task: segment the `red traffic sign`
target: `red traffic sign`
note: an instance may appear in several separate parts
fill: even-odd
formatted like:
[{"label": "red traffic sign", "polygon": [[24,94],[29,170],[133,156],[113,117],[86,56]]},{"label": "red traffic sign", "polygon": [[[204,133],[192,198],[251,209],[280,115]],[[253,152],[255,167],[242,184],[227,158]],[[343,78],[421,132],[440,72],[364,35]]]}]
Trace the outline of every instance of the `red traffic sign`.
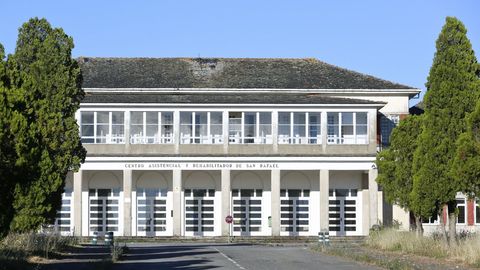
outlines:
[{"label": "red traffic sign", "polygon": [[226,223],[231,224],[233,221],[233,217],[231,215],[227,215],[225,219]]}]

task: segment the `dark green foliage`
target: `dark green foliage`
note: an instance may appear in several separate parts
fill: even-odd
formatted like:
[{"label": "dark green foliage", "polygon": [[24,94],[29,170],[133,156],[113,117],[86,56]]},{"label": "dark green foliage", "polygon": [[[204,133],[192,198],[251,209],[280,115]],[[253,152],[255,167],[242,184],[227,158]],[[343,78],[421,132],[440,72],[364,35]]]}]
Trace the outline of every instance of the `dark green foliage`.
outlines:
[{"label": "dark green foliage", "polygon": [[85,151],[80,142],[78,127],[74,115],[84,94],[81,88],[81,74],[77,62],[71,58],[71,51],[73,47],[73,40],[65,34],[62,29],[52,28],[46,20],[34,18],[30,20],[20,28],[15,53],[8,58],[7,65],[10,88],[7,92],[10,99],[6,104],[11,107],[12,112],[9,118],[10,130],[15,136],[12,142],[15,154],[14,161],[10,160],[10,172],[14,172],[11,180],[15,182],[13,206],[15,212],[10,228],[17,231],[25,231],[36,230],[42,224],[52,222],[61,203],[61,196],[65,183],[65,179],[69,170],[77,170],[85,157]]},{"label": "dark green foliage", "polygon": [[446,22],[436,42],[436,52],[426,85],[427,91],[424,99],[425,109],[422,132],[419,137],[418,146],[414,155],[414,181],[412,199],[421,216],[428,217],[435,209],[439,210],[445,205],[449,205],[450,210],[455,208],[455,196],[460,187],[450,173],[456,150],[455,143],[460,134],[466,130],[465,115],[473,110],[480,91],[477,74],[479,67],[470,43],[466,35],[466,28],[457,18],[447,17]]},{"label": "dark green foliage", "polygon": [[417,146],[417,138],[421,131],[421,116],[412,115],[401,121],[397,127],[393,129],[390,139],[391,143],[390,147],[380,152],[377,156],[377,163],[379,170],[377,181],[382,187],[385,195],[385,199],[390,203],[394,203],[407,210],[411,210],[410,195],[413,184],[413,173],[412,169],[413,163],[413,154]]},{"label": "dark green foliage", "polygon": [[467,131],[461,134],[456,144],[457,148],[452,170],[452,176],[458,183],[461,191],[465,193],[471,198],[480,196],[480,99],[477,103],[475,111],[467,117]]},{"label": "dark green foliage", "polygon": [[4,236],[8,231],[11,220],[13,216],[13,209],[12,205],[13,197],[13,186],[14,188],[12,173],[11,169],[14,165],[15,161],[15,151],[12,142],[14,138],[10,128],[10,120],[12,117],[12,109],[10,105],[10,101],[11,99],[8,90],[8,84],[5,58],[3,46],[0,43],[0,238]]}]

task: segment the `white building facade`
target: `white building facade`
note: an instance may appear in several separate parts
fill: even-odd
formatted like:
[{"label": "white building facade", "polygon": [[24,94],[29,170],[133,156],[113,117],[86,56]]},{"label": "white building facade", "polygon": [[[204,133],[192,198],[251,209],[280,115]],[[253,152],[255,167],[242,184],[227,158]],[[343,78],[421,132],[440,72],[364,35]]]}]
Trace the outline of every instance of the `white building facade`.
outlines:
[{"label": "white building facade", "polygon": [[[57,223],[62,233],[89,236],[112,231],[117,236],[159,237],[166,236],[315,236],[321,231],[329,231],[331,235],[344,236],[367,235],[372,225],[390,222],[394,217],[409,226],[408,215],[383,203],[383,195],[376,182],[375,156],[384,136],[380,130],[408,114],[408,102],[419,90],[329,65],[313,59],[203,59],[80,58],[86,96],[76,115],[83,144],[88,153],[85,164],[67,179],[62,208]],[[233,216],[233,224],[225,223],[226,216]]]}]

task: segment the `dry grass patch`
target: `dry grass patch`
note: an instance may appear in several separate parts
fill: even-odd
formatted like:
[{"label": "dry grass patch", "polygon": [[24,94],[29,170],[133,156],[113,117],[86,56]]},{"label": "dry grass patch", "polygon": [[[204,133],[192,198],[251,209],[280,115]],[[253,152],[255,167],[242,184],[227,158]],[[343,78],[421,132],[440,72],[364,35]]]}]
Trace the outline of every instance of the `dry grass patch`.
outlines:
[{"label": "dry grass patch", "polygon": [[469,236],[461,240],[457,243],[453,243],[449,246],[442,240],[427,236],[421,237],[417,237],[414,232],[403,232],[392,229],[387,229],[376,232],[373,232],[367,240],[367,246],[384,250],[393,251],[397,251],[410,254],[436,258],[442,258],[450,260],[453,260],[475,266],[480,266],[480,235],[475,235]]}]

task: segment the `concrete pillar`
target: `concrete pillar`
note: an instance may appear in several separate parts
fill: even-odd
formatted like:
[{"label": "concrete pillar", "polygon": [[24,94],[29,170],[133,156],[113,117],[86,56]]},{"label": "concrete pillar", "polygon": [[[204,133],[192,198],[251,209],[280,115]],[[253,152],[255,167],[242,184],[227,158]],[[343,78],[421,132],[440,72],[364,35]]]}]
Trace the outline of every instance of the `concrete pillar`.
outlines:
[{"label": "concrete pillar", "polygon": [[277,112],[276,110],[272,112],[272,136],[273,152],[276,153],[278,152],[278,110]]},{"label": "concrete pillar", "polygon": [[320,202],[319,208],[320,216],[320,230],[323,231],[328,231],[329,229],[329,170],[321,170],[319,171],[320,191],[320,198],[319,202]]},{"label": "concrete pillar", "polygon": [[326,151],[328,138],[328,129],[327,124],[328,126],[328,120],[327,113],[326,111],[322,111],[321,116],[321,127],[322,145],[322,150],[325,154]]},{"label": "concrete pillar", "polygon": [[175,147],[174,150],[175,154],[177,154],[179,153],[181,136],[180,131],[180,113],[178,110],[173,112],[173,121],[174,147]]},{"label": "concrete pillar", "polygon": [[180,170],[173,170],[173,226],[173,235],[176,236],[181,236],[182,232],[182,199],[181,195],[182,189],[182,171]]},{"label": "concrete pillar", "polygon": [[373,225],[378,224],[378,185],[376,181],[377,176],[378,172],[376,168],[374,169],[370,169],[368,175],[368,180],[369,198],[369,202],[370,222],[369,227],[371,228]]},{"label": "concrete pillar", "polygon": [[222,207],[221,211],[222,215],[221,217],[222,231],[222,236],[229,236],[230,232],[230,224],[226,223],[225,221],[225,217],[229,215],[232,215],[231,210],[231,185],[230,170],[228,169],[222,169],[221,172],[221,200],[222,202],[221,207]]},{"label": "concrete pillar", "polygon": [[280,180],[280,170],[271,170],[271,218],[272,232],[272,236],[280,236]]},{"label": "concrete pillar", "polygon": [[228,154],[229,140],[229,115],[228,111],[223,111],[222,118],[222,123],[223,139],[224,141],[223,146],[223,150],[224,154]]},{"label": "concrete pillar", "polygon": [[81,236],[82,234],[82,182],[82,178],[83,174],[82,170],[78,170],[80,171],[74,173],[73,176],[73,210],[72,208],[74,227],[74,235],[77,236]]},{"label": "concrete pillar", "polygon": [[123,170],[123,226],[123,236],[131,236],[132,234],[132,180],[132,170]]}]

